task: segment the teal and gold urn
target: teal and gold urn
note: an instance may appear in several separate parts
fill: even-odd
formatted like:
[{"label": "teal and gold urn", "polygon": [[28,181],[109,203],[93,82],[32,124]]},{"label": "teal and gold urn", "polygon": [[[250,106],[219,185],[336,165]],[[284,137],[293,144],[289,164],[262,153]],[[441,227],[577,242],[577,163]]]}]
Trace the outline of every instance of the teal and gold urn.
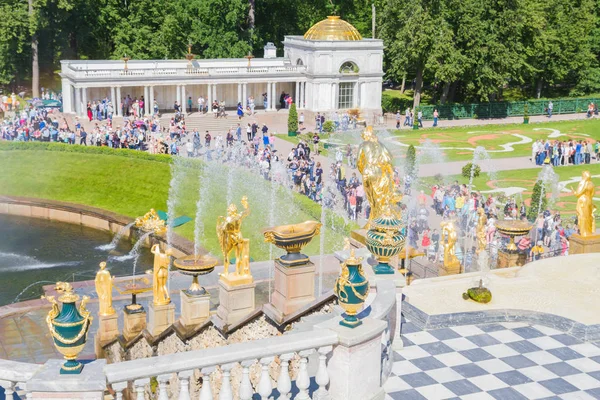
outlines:
[{"label": "teal and gold urn", "polygon": [[74,293],[70,284],[66,282],[57,282],[55,290],[62,295],[57,300],[63,304],[61,309],[54,296],[41,296],[52,304],[52,308],[47,315],[46,322],[53,339],[56,348],[64,357],[67,361],[63,365],[60,371],[61,374],[78,374],[83,370],[83,365],[75,359],[85,346],[89,329],[93,319],[88,310],[84,307],[89,298],[84,295],[78,310],[75,303],[80,299],[78,295]]},{"label": "teal and gold urn", "polygon": [[402,223],[400,219],[388,215],[375,219],[371,224],[371,229],[367,232],[366,239],[366,247],[375,257],[378,263],[373,269],[375,274],[394,274],[394,270],[389,263],[391,258],[400,253],[404,246],[405,242],[405,238],[401,233],[402,227]]},{"label": "teal and gold urn", "polygon": [[334,288],[335,293],[338,298],[338,303],[345,311],[345,318],[340,321],[340,325],[345,326],[350,328],[354,328],[362,324],[362,321],[356,316],[363,306],[369,292],[369,283],[363,272],[362,265],[362,257],[356,258],[353,249],[349,257],[342,265],[342,269],[341,274],[336,281]]}]

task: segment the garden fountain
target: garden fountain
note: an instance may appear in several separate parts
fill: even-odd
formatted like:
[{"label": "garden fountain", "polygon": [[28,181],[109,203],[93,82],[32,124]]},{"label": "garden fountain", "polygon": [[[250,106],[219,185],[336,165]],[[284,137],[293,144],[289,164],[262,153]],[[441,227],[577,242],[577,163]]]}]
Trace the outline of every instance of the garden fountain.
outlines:
[{"label": "garden fountain", "polygon": [[527,221],[515,220],[496,220],[495,225],[498,232],[509,237],[509,242],[504,249],[498,249],[498,259],[497,268],[503,268],[517,266],[525,265],[527,256],[525,253],[520,253],[515,243],[515,237],[527,235],[533,226],[532,224]]}]

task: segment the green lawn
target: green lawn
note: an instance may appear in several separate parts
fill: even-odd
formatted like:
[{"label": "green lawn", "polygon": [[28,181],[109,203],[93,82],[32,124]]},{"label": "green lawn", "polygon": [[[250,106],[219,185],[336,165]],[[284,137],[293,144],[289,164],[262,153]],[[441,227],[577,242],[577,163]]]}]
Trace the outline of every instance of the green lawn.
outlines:
[{"label": "green lawn", "polygon": [[[151,208],[166,210],[171,176],[171,165],[167,163],[115,155],[57,151],[14,150],[0,152],[0,194],[57,200],[87,205],[104,209],[132,217],[142,215]],[[230,174],[225,166],[210,169],[210,178],[205,181],[202,201],[205,238],[201,245],[216,255],[221,255],[216,236],[215,229],[217,215],[225,215],[227,195],[240,206],[241,195],[248,195],[251,213],[243,226],[243,234],[251,240],[251,256],[256,260],[264,260],[269,258],[270,245],[264,243],[261,230],[269,226],[269,221],[274,221],[276,225],[293,223],[320,218],[320,207],[308,199],[277,187],[271,196],[271,184],[262,178],[237,169]],[[176,208],[177,214],[195,217],[199,190],[199,178],[200,164],[181,168],[178,173],[179,187],[179,201]],[[336,219],[337,229],[325,229],[326,251],[331,252],[343,247],[343,238],[349,228]],[[194,221],[175,229],[178,233],[192,241],[194,237]],[[308,254],[319,254],[319,240],[315,239],[307,249]],[[227,184],[229,176],[231,184]]]},{"label": "green lawn", "polygon": [[[522,194],[515,196],[519,204],[524,199],[528,205],[533,187],[541,170],[533,167],[533,169],[502,171],[496,172],[491,178],[488,174],[483,173],[473,181],[473,190],[484,191],[492,190],[498,188],[508,188],[513,187],[526,189]],[[559,181],[563,182],[572,179],[577,181],[566,185],[567,188],[571,187],[576,188],[581,175],[582,171],[589,170],[593,176],[592,180],[596,186],[596,192],[598,197],[600,197],[600,163],[585,165],[560,167],[554,168],[554,172],[559,176]],[[563,214],[571,215],[575,213],[576,197],[568,193],[562,192],[558,192],[558,198],[551,200],[551,209],[558,210]],[[445,178],[445,182],[453,182],[457,180],[461,183],[468,184],[468,180],[460,176],[449,176]],[[429,190],[430,186],[435,182],[435,178],[426,178],[421,180],[423,190]],[[547,193],[547,198],[552,199],[551,193]]]},{"label": "green lawn", "polygon": [[[420,146],[427,142],[440,147],[445,159],[449,161],[470,160],[473,156],[473,150],[478,146],[482,146],[487,150],[492,158],[503,158],[527,156],[531,154],[532,141],[539,139],[545,139],[557,131],[563,135],[551,139],[566,140],[571,138],[600,140],[600,119],[593,119],[589,120],[563,121],[543,123],[476,126],[449,128],[433,128],[419,129],[418,131],[406,130],[393,131],[393,137],[388,139],[410,145]],[[515,151],[503,151],[502,145],[518,142],[524,143],[512,145]],[[403,154],[402,148],[389,143],[390,149],[396,154]]]}]

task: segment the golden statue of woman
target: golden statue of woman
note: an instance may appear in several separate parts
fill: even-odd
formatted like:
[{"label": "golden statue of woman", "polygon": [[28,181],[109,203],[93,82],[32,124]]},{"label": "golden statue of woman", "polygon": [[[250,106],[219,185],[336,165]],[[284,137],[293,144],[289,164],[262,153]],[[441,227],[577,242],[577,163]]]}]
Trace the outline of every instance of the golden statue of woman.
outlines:
[{"label": "golden statue of woman", "polygon": [[576,190],[571,189],[574,195],[578,198],[576,208],[577,220],[578,218],[579,235],[583,237],[590,236],[595,234],[594,210],[593,199],[595,192],[595,187],[591,180],[591,175],[589,171],[582,171],[582,178]]},{"label": "golden statue of woman", "polygon": [[399,217],[399,210],[397,210],[396,205],[401,199],[401,195],[396,192],[394,182],[394,172],[391,153],[380,143],[371,126],[369,126],[363,132],[362,137],[363,141],[360,145],[358,151],[357,167],[363,178],[363,183],[366,196],[371,208],[369,220],[377,219],[383,215],[390,214]]},{"label": "golden statue of woman", "polygon": [[487,245],[486,230],[487,232],[487,217],[483,208],[479,207],[477,211],[478,215],[478,219],[476,229],[476,235],[478,246],[477,251],[476,249],[476,254],[478,254],[486,249]]},{"label": "golden statue of woman", "polygon": [[[245,195],[241,201],[244,210],[240,213],[234,203],[230,204],[227,210],[227,217],[218,216],[216,230],[224,260],[224,271],[220,276],[226,280],[232,278],[237,280],[240,277],[249,277],[251,283],[252,279],[249,268],[249,243],[248,239],[244,239],[241,232],[241,226],[242,222],[250,213],[247,197]],[[230,252],[235,249],[236,269],[233,277],[229,277]]]},{"label": "golden statue of woman", "polygon": [[95,279],[95,287],[99,302],[99,316],[109,316],[115,314],[115,310],[112,305],[112,278],[110,272],[104,268],[106,268],[106,262],[100,262],[100,269],[97,273]]},{"label": "golden statue of woman", "polygon": [[159,244],[154,244],[150,251],[154,254],[153,281],[153,303],[156,305],[166,305],[170,303],[170,298],[167,284],[169,275],[168,270],[170,262],[170,257],[172,254],[172,250],[168,249],[163,253],[161,253]]},{"label": "golden statue of woman", "polygon": [[454,221],[450,220],[441,222],[442,233],[444,253],[444,267],[455,267],[460,264],[456,256],[455,248],[458,238],[458,236],[454,225]]}]

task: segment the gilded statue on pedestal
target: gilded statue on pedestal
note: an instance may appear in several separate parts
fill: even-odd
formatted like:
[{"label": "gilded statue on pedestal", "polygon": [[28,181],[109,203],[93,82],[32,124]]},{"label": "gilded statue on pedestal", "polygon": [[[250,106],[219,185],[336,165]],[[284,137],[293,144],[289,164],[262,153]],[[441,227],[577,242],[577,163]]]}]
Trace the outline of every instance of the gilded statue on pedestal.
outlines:
[{"label": "gilded statue on pedestal", "polygon": [[168,283],[170,258],[172,254],[172,250],[168,249],[163,253],[161,253],[159,244],[154,244],[150,251],[154,254],[153,279],[153,303],[156,305],[167,305],[171,302],[168,290],[167,281]]},{"label": "gilded statue on pedestal", "polygon": [[106,262],[100,262],[100,270],[97,272],[95,280],[95,287],[99,302],[99,316],[109,316],[115,314],[115,310],[112,305],[112,278],[110,272],[104,268],[106,268]]},{"label": "gilded statue on pedestal", "polygon": [[486,228],[487,230],[487,217],[483,208],[479,207],[477,211],[478,219],[476,228],[477,246],[476,254],[478,254],[486,249],[487,245]]},{"label": "gilded statue on pedestal", "polygon": [[576,208],[577,220],[578,218],[579,235],[583,237],[591,236],[595,234],[595,228],[594,213],[596,208],[593,204],[593,197],[595,193],[595,187],[591,179],[591,175],[589,171],[582,171],[582,178],[576,190],[571,189],[574,195],[578,198]]},{"label": "gilded statue on pedestal", "polygon": [[400,219],[400,213],[396,206],[402,197],[395,189],[394,180],[394,171],[392,162],[393,158],[390,152],[380,143],[371,126],[369,126],[364,131],[362,135],[363,142],[359,145],[357,164],[358,169],[363,178],[364,191],[371,208],[369,222],[385,215],[391,215]]},{"label": "gilded statue on pedestal", "polygon": [[[249,240],[243,238],[241,231],[241,226],[242,222],[250,213],[247,197],[245,195],[241,201],[244,210],[240,213],[234,203],[230,204],[227,210],[227,217],[218,216],[216,230],[224,260],[224,271],[221,275],[221,280],[230,284],[243,284],[252,283],[253,279],[250,271],[249,244]],[[231,250],[235,250],[235,258],[236,268],[234,273],[229,273],[230,257]]]},{"label": "gilded statue on pedestal", "polygon": [[457,242],[458,236],[454,224],[453,220],[441,221],[442,234],[444,253],[444,267],[449,268],[457,268],[460,264],[456,256],[455,246]]}]

